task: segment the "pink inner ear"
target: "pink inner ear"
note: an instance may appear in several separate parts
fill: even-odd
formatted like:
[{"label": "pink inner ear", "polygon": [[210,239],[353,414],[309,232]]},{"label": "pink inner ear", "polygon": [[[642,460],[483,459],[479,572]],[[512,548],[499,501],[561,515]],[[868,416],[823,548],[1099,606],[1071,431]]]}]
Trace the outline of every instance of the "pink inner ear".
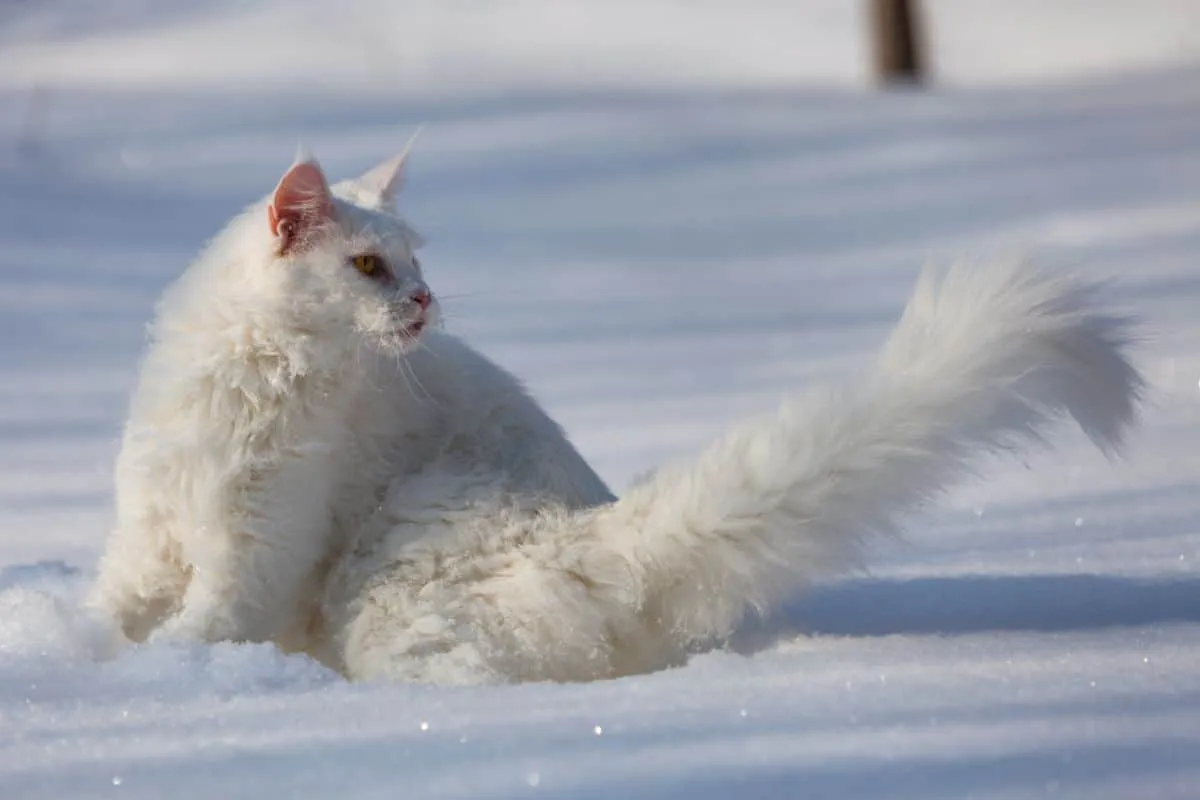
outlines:
[{"label": "pink inner ear", "polygon": [[277,187],[271,204],[268,208],[268,218],[272,234],[282,239],[282,250],[286,250],[296,239],[327,222],[337,218],[330,190],[320,167],[312,162],[295,164],[283,177]]}]

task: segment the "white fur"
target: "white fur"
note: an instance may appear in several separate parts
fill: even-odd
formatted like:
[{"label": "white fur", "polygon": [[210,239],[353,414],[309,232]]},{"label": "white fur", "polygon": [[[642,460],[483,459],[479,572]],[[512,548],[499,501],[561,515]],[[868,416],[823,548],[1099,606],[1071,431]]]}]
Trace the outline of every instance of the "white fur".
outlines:
[{"label": "white fur", "polygon": [[[460,465],[432,466],[419,484],[397,484],[357,562],[350,557],[332,584],[349,579],[356,587],[328,603],[332,619],[338,615],[346,670],[352,677],[451,682],[491,680],[587,680],[661,668],[681,661],[689,650],[729,635],[748,608],[765,610],[788,593],[857,565],[866,538],[897,532],[902,518],[963,477],[986,453],[1040,442],[1058,416],[1071,415],[1105,452],[1114,452],[1132,419],[1143,381],[1122,354],[1128,335],[1127,322],[1093,307],[1093,287],[1015,263],[926,274],[872,369],[844,386],[813,391],[788,399],[776,415],[738,425],[693,461],[661,470],[614,503],[581,512],[495,484],[495,475]],[[432,499],[462,515],[425,519],[413,508],[428,508]]]},{"label": "white fur", "polygon": [[794,396],[774,415],[736,427],[691,463],[663,469],[617,501],[556,426],[511,376],[452,336],[429,330],[418,348],[400,346],[380,325],[379,299],[345,264],[346,255],[371,247],[406,268],[405,280],[420,281],[411,230],[386,210],[393,169],[336,187],[339,228],[303,259],[279,259],[260,204],[232,224],[164,300],[132,409],[117,470],[118,517],[93,598],[135,640],[153,632],[216,639],[269,640],[309,652],[353,678],[466,683],[493,680],[586,680],[655,669],[683,661],[689,651],[727,636],[748,609],[766,609],[788,593],[855,565],[869,536],[896,532],[902,518],[968,472],[984,453],[1038,443],[1056,418],[1068,413],[1106,452],[1116,448],[1133,416],[1142,381],[1124,357],[1127,323],[1096,308],[1091,287],[1019,264],[927,274],[874,366],[844,386]]},{"label": "white fur", "polygon": [[117,518],[90,602],[115,621],[127,638],[140,641],[153,633],[211,640],[273,640],[288,649],[320,648],[322,624],[317,607],[324,574],[365,519],[378,507],[391,481],[416,473],[443,454],[466,454],[573,507],[613,497],[555,426],[509,375],[449,337],[428,333],[419,352],[393,333],[392,298],[347,266],[347,256],[363,251],[381,252],[397,272],[399,298],[423,282],[413,253],[417,235],[388,209],[401,164],[395,160],[334,188],[338,220],[310,251],[284,259],[266,221],[268,199],[254,205],[227,227],[163,298],[134,397],[116,470]]}]

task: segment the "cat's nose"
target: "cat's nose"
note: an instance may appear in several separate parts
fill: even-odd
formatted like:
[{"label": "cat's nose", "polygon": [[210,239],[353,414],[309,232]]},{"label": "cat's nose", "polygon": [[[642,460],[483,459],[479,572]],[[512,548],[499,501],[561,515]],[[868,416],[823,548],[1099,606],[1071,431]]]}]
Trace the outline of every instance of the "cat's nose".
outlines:
[{"label": "cat's nose", "polygon": [[410,295],[410,299],[419,306],[423,310],[428,308],[432,301],[432,296],[429,290],[424,286],[413,291]]}]

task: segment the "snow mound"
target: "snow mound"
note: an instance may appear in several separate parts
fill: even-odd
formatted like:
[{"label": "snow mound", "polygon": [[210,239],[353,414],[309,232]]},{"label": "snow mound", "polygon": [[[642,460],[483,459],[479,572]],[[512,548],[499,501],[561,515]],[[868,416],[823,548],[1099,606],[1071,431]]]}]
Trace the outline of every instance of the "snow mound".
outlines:
[{"label": "snow mound", "polygon": [[57,561],[0,569],[0,695],[31,700],[95,697],[96,691],[125,692],[131,689],[166,700],[207,695],[225,696],[304,691],[341,679],[335,673],[306,657],[284,654],[270,644],[214,644],[165,642],[116,647],[108,629],[85,611],[82,601],[87,581],[74,569]]}]

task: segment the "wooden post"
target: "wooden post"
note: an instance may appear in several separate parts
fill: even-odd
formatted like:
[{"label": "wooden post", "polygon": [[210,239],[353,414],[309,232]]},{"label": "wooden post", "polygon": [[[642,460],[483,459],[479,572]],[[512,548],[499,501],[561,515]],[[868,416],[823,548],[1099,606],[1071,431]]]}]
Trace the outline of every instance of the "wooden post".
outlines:
[{"label": "wooden post", "polygon": [[925,73],[923,38],[919,16],[918,0],[869,0],[872,43],[877,80],[885,84],[903,82],[916,84],[923,80]]}]

